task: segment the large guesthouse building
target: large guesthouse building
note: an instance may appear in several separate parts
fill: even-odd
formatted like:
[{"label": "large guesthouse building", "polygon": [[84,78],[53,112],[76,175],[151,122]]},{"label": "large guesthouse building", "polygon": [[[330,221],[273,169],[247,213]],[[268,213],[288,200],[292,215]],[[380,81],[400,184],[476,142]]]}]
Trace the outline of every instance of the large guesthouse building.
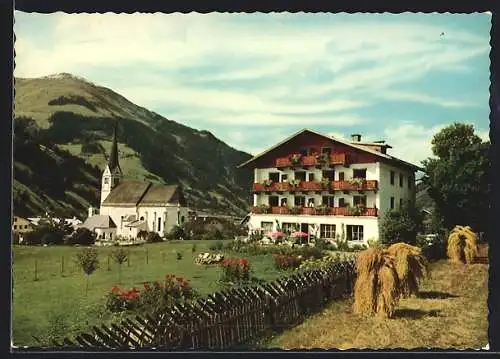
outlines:
[{"label": "large guesthouse building", "polygon": [[300,231],[329,240],[344,238],[350,244],[365,244],[370,240],[379,240],[379,221],[384,212],[415,202],[415,174],[419,167],[391,156],[386,151],[392,147],[383,141],[371,142],[362,142],[361,135],[352,135],[349,141],[321,134],[311,130],[304,129],[244,163],[238,168],[250,168],[254,171],[253,192],[253,207],[248,223],[250,231],[254,230],[273,231],[280,229],[285,232]]}]

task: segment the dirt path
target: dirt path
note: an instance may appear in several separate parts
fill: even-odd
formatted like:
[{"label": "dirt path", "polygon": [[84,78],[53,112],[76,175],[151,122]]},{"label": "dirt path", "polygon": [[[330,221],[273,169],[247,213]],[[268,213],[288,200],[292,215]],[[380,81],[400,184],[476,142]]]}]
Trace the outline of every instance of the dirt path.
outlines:
[{"label": "dirt path", "polygon": [[488,288],[488,266],[484,264],[462,265],[450,264],[444,261],[431,264],[431,278],[422,283],[420,297],[401,300],[394,319],[384,319],[367,317],[351,314],[351,300],[333,303],[322,312],[312,317],[300,325],[271,340],[267,348],[337,348],[342,349],[361,348],[481,348],[487,344],[488,316],[487,302]]}]

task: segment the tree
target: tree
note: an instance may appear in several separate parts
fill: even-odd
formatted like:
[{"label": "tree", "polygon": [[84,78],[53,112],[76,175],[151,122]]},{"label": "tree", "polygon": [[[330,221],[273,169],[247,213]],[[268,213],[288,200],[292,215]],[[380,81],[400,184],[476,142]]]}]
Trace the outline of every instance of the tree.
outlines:
[{"label": "tree", "polygon": [[128,255],[126,251],[122,248],[120,248],[118,249],[113,251],[111,255],[113,261],[119,265],[119,283],[121,283],[121,268],[123,263],[128,259]]},{"label": "tree", "polygon": [[88,289],[89,278],[92,273],[98,268],[99,261],[98,260],[98,253],[96,249],[92,248],[85,248],[76,254],[75,260],[77,264],[87,276],[86,279],[85,295],[87,295]]},{"label": "tree", "polygon": [[380,223],[380,241],[384,244],[392,244],[402,242],[413,245],[416,243],[416,238],[417,234],[422,228],[422,215],[415,206],[403,206],[403,207],[387,212],[382,219]]},{"label": "tree", "polygon": [[474,132],[473,126],[460,123],[454,123],[436,134],[432,141],[432,150],[435,157],[426,159],[422,162],[425,169],[425,175],[422,180],[428,188],[428,193],[435,203],[436,209],[441,216],[444,227],[450,229],[457,225],[468,225],[480,231],[485,230],[487,223],[490,193],[489,176],[489,165],[488,154],[490,143],[484,142]]},{"label": "tree", "polygon": [[96,235],[95,233],[86,228],[81,227],[83,228],[78,228],[68,239],[66,243],[71,245],[72,244],[87,245],[91,245],[95,243]]}]

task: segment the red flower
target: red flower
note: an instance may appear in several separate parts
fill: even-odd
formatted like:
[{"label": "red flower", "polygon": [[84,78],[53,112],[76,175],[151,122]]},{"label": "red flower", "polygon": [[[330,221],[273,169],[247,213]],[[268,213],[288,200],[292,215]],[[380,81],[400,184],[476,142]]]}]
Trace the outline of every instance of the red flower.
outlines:
[{"label": "red flower", "polygon": [[111,292],[117,294],[121,292],[121,289],[117,286],[116,285],[112,287]]}]

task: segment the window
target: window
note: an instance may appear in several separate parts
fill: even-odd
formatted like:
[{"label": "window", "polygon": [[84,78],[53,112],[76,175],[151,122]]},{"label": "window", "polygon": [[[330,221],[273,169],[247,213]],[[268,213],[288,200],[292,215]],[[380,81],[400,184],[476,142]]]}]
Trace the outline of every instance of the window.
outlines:
[{"label": "window", "polygon": [[322,204],[325,206],[330,207],[334,207],[334,196],[323,196],[322,199]]},{"label": "window", "polygon": [[367,199],[367,197],[365,196],[353,196],[353,204],[354,206],[361,205],[366,207]]},{"label": "window", "polygon": [[24,229],[27,229],[28,227],[28,225],[24,225]]},{"label": "window", "polygon": [[333,239],[335,238],[336,226],[333,224],[320,224],[320,238],[324,238]]},{"label": "window", "polygon": [[324,154],[330,155],[332,151],[332,148],[330,147],[325,147],[321,148],[321,153]]},{"label": "window", "polygon": [[268,203],[270,207],[275,207],[279,206],[279,197],[277,196],[269,196],[268,199]]},{"label": "window", "polygon": [[396,198],[392,197],[390,199],[390,208],[393,209],[394,209],[395,205],[395,199]]},{"label": "window", "polygon": [[17,219],[19,218],[15,217],[14,218],[14,222],[17,222]]},{"label": "window", "polygon": [[304,181],[306,181],[306,172],[302,171],[296,171],[294,174],[294,178],[297,180]]},{"label": "window", "polygon": [[339,198],[339,202],[338,203],[339,207],[347,207],[347,203],[346,203],[344,198]]},{"label": "window", "polygon": [[288,234],[294,231],[294,224],[292,223],[288,223],[284,222],[281,224],[281,228],[283,232]]},{"label": "window", "polygon": [[109,178],[108,177],[104,177],[104,184],[109,184]]},{"label": "window", "polygon": [[396,172],[392,171],[390,173],[390,184],[393,185],[394,185],[395,177],[395,173]]},{"label": "window", "polygon": [[264,230],[269,232],[272,231],[273,227],[273,222],[261,222],[261,228]]},{"label": "window", "polygon": [[281,177],[281,182],[286,182],[288,179],[288,175],[286,174],[282,174]]},{"label": "window", "polygon": [[15,231],[17,229],[17,225],[16,225],[13,226]]},{"label": "window", "polygon": [[280,178],[280,173],[278,172],[270,172],[268,175],[269,180],[271,180],[273,182],[279,182]]},{"label": "window", "polygon": [[413,177],[412,176],[408,176],[408,188],[412,188]]},{"label": "window", "polygon": [[308,173],[308,181],[313,182],[314,180],[314,173]]},{"label": "window", "polygon": [[404,177],[402,173],[400,173],[399,179],[399,183],[400,187],[403,187],[403,179]]},{"label": "window", "polygon": [[399,205],[401,209],[403,206],[403,202],[404,204],[402,197],[400,200],[400,204]]},{"label": "window", "polygon": [[301,207],[305,206],[305,197],[303,196],[295,196],[294,199],[294,205],[297,206]]},{"label": "window", "polygon": [[181,216],[181,223],[184,223],[185,221],[185,216]]},{"label": "window", "polygon": [[158,227],[157,231],[160,232],[161,230],[161,219],[162,218],[158,217]]},{"label": "window", "polygon": [[141,215],[140,220],[144,220],[144,217],[142,216]]},{"label": "window", "polygon": [[339,181],[344,181],[345,177],[345,176],[344,172],[339,172]]},{"label": "window", "polygon": [[347,240],[350,241],[362,241],[363,239],[363,226],[361,225],[348,225],[346,226],[347,234]]},{"label": "window", "polygon": [[310,148],[308,147],[302,147],[300,150],[300,154],[304,156],[308,156],[310,153]]},{"label": "window", "polygon": [[332,170],[326,170],[322,171],[322,178],[326,178],[332,181],[334,180],[334,171]]},{"label": "window", "polygon": [[287,199],[288,198],[285,197],[281,198],[280,203],[280,205],[284,207],[287,206]]},{"label": "window", "polygon": [[359,178],[366,179],[366,175],[367,169],[353,169],[353,178]]},{"label": "window", "polygon": [[308,207],[314,207],[315,202],[314,199],[315,198],[309,198],[307,202]]}]

